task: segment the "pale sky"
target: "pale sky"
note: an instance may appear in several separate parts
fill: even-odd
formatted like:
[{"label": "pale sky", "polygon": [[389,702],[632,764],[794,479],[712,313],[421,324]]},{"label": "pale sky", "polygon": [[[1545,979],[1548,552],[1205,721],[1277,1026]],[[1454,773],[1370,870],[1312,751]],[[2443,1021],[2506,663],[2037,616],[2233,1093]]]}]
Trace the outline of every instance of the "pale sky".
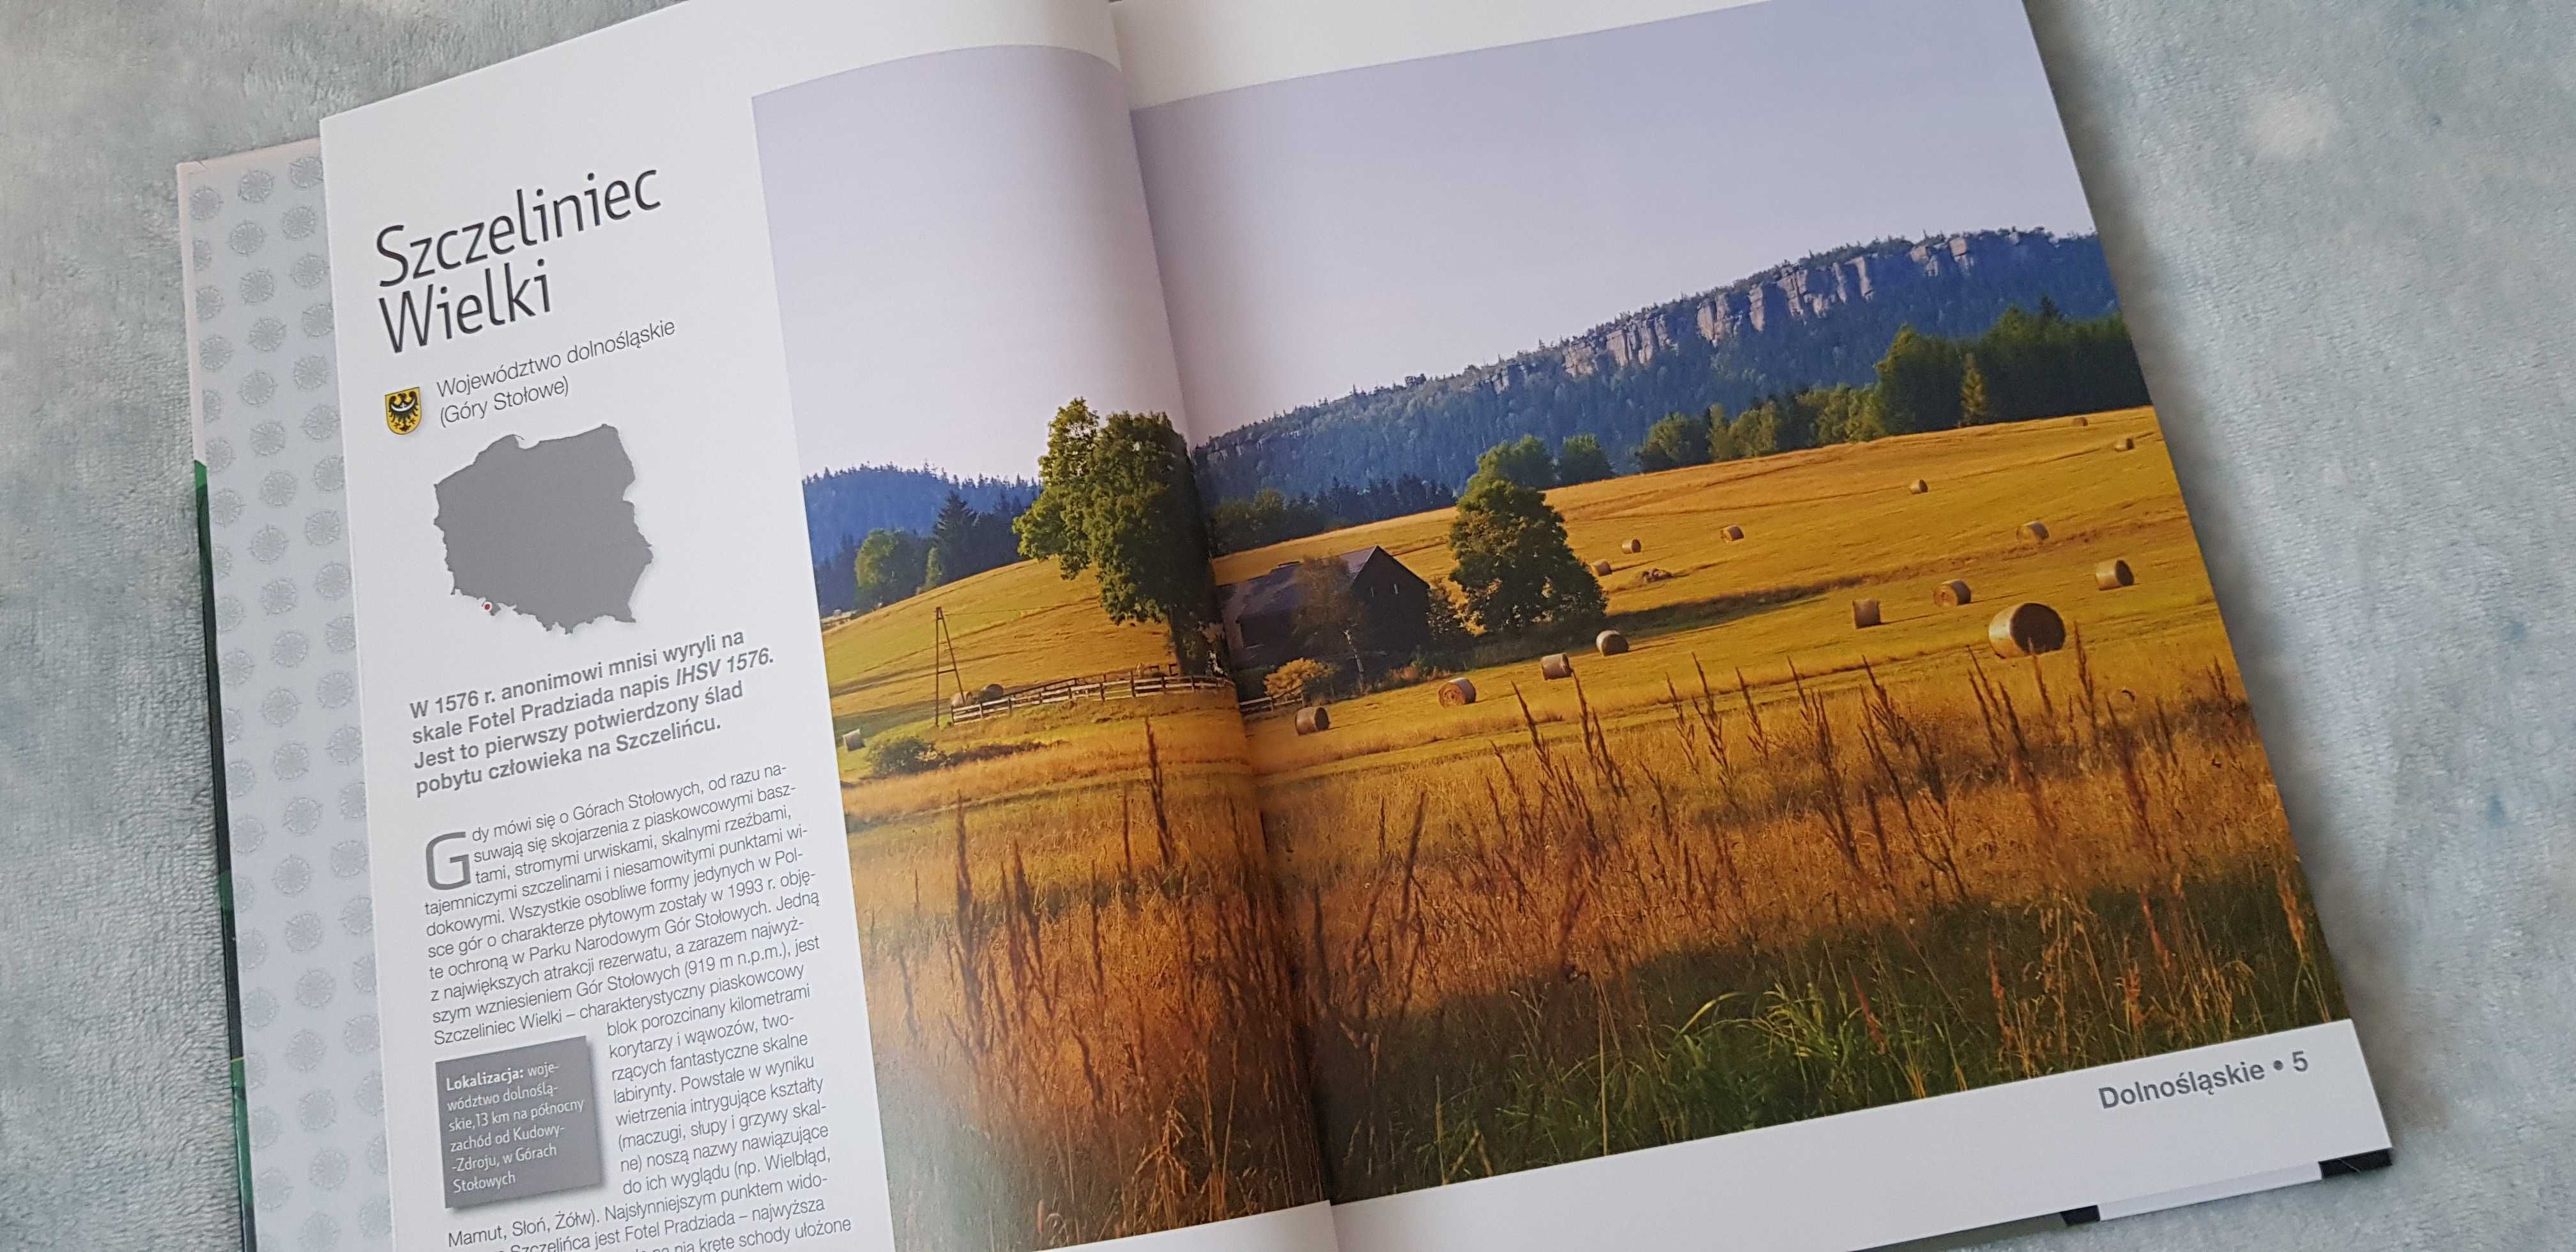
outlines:
[{"label": "pale sky", "polygon": [[806,473],[867,462],[934,467],[956,474],[1035,478],[1049,418],[1069,398],[1086,397],[1096,410],[1178,411],[1179,395],[1121,85],[1114,67],[1088,54],[1043,47],[998,47],[932,55],[851,71],[760,96],[754,106],[801,460]]},{"label": "pale sky", "polygon": [[1875,238],[2016,225],[2080,234],[2094,228],[2019,0],[1774,0],[1768,3],[1612,31],[1298,79],[1172,102],[1136,113],[1135,124],[1194,438],[1415,373],[1440,375],[1567,337],[1624,312],[1715,287],[1814,251]]}]

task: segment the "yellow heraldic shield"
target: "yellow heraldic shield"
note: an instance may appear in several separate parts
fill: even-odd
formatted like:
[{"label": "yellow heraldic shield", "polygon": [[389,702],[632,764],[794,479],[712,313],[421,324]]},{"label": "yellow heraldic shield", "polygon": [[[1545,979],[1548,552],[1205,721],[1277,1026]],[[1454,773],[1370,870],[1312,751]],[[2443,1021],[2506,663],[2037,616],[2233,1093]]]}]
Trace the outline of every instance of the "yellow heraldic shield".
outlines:
[{"label": "yellow heraldic shield", "polygon": [[410,434],[420,423],[420,394],[418,388],[409,388],[386,394],[385,399],[385,422],[390,431],[398,435]]}]

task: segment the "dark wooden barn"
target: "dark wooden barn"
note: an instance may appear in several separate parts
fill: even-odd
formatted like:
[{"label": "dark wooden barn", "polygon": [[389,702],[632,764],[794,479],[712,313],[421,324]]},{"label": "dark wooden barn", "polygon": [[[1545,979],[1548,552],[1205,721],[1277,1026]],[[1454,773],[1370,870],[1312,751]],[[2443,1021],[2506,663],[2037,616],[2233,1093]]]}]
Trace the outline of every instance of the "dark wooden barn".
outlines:
[{"label": "dark wooden barn", "polygon": [[[1325,659],[1346,656],[1355,642],[1362,651],[1382,655],[1409,654],[1427,640],[1426,616],[1431,589],[1427,583],[1381,547],[1371,546],[1329,558],[1340,570],[1361,617],[1353,640],[1309,640],[1308,647]],[[1299,578],[1301,564],[1291,560],[1254,578],[1218,587],[1218,601],[1227,643],[1236,669],[1257,669],[1280,664],[1299,655],[1300,620],[1306,585]]]}]

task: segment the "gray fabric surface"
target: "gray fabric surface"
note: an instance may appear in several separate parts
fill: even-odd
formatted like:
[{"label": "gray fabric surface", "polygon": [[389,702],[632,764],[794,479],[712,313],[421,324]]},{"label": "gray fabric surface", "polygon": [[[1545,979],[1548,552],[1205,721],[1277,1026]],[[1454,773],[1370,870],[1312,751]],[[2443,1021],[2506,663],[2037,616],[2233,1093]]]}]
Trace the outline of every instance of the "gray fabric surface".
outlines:
[{"label": "gray fabric surface", "polygon": [[[2564,360],[2576,237],[2576,9],[2556,0],[2164,0],[2031,0],[2038,27],[2398,1144],[2395,1171],[2043,1237],[2033,1247],[2530,1249],[2565,1245],[2576,1166],[2576,865],[2565,836],[2576,718],[2576,597],[2562,543],[2576,528],[2576,381]],[[598,0],[531,8],[498,0],[335,6],[0,0],[0,786],[0,1248],[219,1248],[236,1238],[188,448],[174,163],[309,136],[322,114],[533,48],[650,5]]]}]

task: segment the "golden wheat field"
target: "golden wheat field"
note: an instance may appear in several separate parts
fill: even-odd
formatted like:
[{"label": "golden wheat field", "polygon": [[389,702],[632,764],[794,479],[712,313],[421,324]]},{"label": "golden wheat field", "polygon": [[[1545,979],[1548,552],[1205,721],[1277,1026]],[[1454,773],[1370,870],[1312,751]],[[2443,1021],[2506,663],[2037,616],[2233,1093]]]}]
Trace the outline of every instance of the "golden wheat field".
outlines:
[{"label": "golden wheat field", "polygon": [[[930,613],[946,609],[964,680],[1015,685],[1166,660],[1160,629],[1107,623],[1090,584],[1024,561],[825,628],[836,733],[925,734],[946,765],[876,778],[867,751],[843,751],[844,798],[900,1241],[908,1249],[1049,1247],[1262,1211],[1316,1198],[1356,1199],[2009,1081],[2340,1017],[2344,1011],[2152,411],[1918,436],[1615,480],[1549,492],[1584,560],[1607,559],[1610,621],[1634,646],[1616,657],[1572,646],[1573,679],[1542,680],[1531,642],[1490,641],[1467,672],[1481,700],[1444,708],[1426,675],[1334,705],[1331,729],[1301,737],[1283,717],[1242,724],[1220,692],[1053,707],[954,728],[931,724]],[[1382,544],[1426,577],[1448,570],[1445,510],[1221,558],[1218,577],[1232,581],[1300,556]],[[2073,631],[2065,650],[2006,661],[1984,642],[1994,612],[2021,599],[2053,604]],[[2126,559],[2135,585],[2096,591],[2095,566]],[[1883,625],[1855,628],[1850,601],[1879,599]],[[1937,584],[1968,582],[1966,606],[1935,604]]]},{"label": "golden wheat field", "polygon": [[[1031,710],[962,726],[929,727],[927,660],[903,679],[919,699],[892,700],[846,666],[916,625],[905,603],[827,632],[827,663],[840,701],[880,699],[873,727],[925,734],[949,762],[922,772],[875,778],[866,751],[842,751],[843,795],[898,1242],[908,1250],[1053,1248],[1311,1203],[1321,1195],[1310,1108],[1291,1029],[1290,982],[1240,730],[1230,696],[1206,692]],[[994,658],[1016,655],[1091,670],[1156,663],[1163,634],[1111,626],[1091,603],[1053,598],[1091,592],[1086,584],[1064,584],[1036,614],[1086,640],[1031,636],[1022,614],[997,613],[985,639],[960,638],[960,653],[980,661],[978,682],[1002,678]],[[958,598],[971,607],[996,590],[967,579]],[[997,573],[1046,571],[1030,562]]]},{"label": "golden wheat field", "polygon": [[[1528,646],[1467,671],[1481,700],[1445,708],[1421,685],[1337,703],[1331,730],[1306,736],[1271,718],[1249,736],[1291,928],[1329,1183],[1336,1199],[1354,1199],[1949,1092],[2326,1020],[2342,1015],[2275,792],[2151,411],[1907,437],[1552,491],[1580,557],[1611,560],[1609,621],[1634,644],[1624,656],[1573,650],[1571,680],[1542,680]],[[1227,558],[1226,578],[1305,554],[1381,543],[1426,576],[1448,569],[1443,513]],[[1985,643],[1995,612],[2022,599],[2053,604],[2074,634],[2064,651],[2006,661]],[[2096,564],[2126,559],[2136,585],[2096,591]],[[1955,578],[1971,585],[1968,605],[1936,605],[1934,587]],[[1879,599],[1883,625],[1855,627],[1851,601]]]},{"label": "golden wheat field", "polygon": [[[1981,642],[1994,610],[2027,599],[2051,604],[2084,629],[2096,649],[2162,642],[2231,662],[2199,550],[2152,409],[2092,415],[2082,427],[2060,419],[1900,437],[1598,482],[1549,492],[1580,558],[1607,560],[1608,625],[1626,632],[1636,651],[1581,667],[1595,705],[1628,710],[1661,698],[1665,658],[1697,652],[1715,672],[1745,668],[1760,699],[1785,692],[1790,657],[1809,675],[1849,672],[1864,657],[1902,672]],[[1258,723],[1252,737],[1266,779],[1423,742],[1471,740],[1459,718],[1424,714],[1420,692],[1396,690],[1334,705],[1335,735],[1300,740],[1285,724]],[[1445,543],[1451,514],[1445,509],[1218,558],[1217,579],[1232,582],[1297,558],[1381,545],[1421,576],[1437,580],[1455,565]],[[1482,691],[1541,681],[1525,655],[1463,671]],[[2125,558],[2137,583],[2113,594],[2094,591],[2094,566]],[[1973,603],[1955,609],[1934,605],[1934,588],[1952,578],[1971,584]],[[1851,628],[1850,601],[1879,599],[1885,624],[1864,631]],[[1482,703],[1467,712],[1487,732],[1511,720]],[[2018,532],[2027,521],[2044,522],[2051,538],[2036,543]],[[1642,553],[1622,553],[1625,539],[1641,540]],[[1742,527],[1743,540],[1724,539],[1726,526]]]},{"label": "golden wheat field", "polygon": [[1007,687],[1171,662],[1165,629],[1154,624],[1115,624],[1098,607],[1098,583],[1090,573],[1065,580],[1050,561],[1019,561],[904,599],[863,616],[828,624],[823,635],[836,735],[856,728],[871,737],[899,727],[929,725],[933,690],[933,612],[945,611],[955,648],[959,678],[974,687],[997,683]]}]

